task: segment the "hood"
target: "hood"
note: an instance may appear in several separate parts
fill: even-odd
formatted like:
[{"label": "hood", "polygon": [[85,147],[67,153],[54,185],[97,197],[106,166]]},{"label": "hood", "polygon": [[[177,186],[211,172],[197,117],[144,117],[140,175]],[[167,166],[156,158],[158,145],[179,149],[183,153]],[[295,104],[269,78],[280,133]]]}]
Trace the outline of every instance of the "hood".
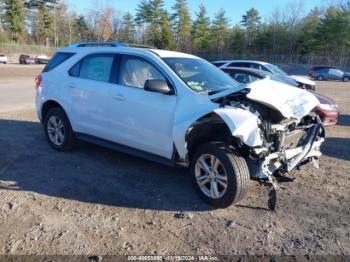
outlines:
[{"label": "hood", "polygon": [[[251,90],[247,95],[247,98],[265,105],[278,111],[286,118],[293,118],[299,120],[305,116],[319,104],[318,99],[314,95],[307,91],[302,89],[298,88],[269,79],[264,79],[256,81],[240,86]],[[216,99],[228,95],[237,91],[236,89],[231,91],[231,89],[216,94],[211,96],[210,95],[210,99]]]},{"label": "hood", "polygon": [[328,97],[320,94],[316,92],[308,91],[310,92],[319,100],[320,104],[326,104],[335,105],[336,103],[335,101]]},{"label": "hood", "polygon": [[290,77],[288,78],[294,79],[294,80],[303,84],[314,86],[317,84],[313,81],[305,77],[301,76],[292,75],[287,77]]}]

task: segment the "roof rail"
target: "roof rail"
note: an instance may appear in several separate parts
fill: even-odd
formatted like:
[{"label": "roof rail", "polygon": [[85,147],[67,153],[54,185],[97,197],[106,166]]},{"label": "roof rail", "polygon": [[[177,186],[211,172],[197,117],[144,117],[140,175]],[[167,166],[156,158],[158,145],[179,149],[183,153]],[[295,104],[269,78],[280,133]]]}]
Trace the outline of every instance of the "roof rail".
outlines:
[{"label": "roof rail", "polygon": [[128,45],[122,42],[118,42],[114,41],[116,42],[85,42],[75,43],[68,46],[70,47],[128,47]]},{"label": "roof rail", "polygon": [[127,46],[136,48],[140,48],[153,49],[158,49],[155,47],[146,45],[140,44],[126,43]]}]

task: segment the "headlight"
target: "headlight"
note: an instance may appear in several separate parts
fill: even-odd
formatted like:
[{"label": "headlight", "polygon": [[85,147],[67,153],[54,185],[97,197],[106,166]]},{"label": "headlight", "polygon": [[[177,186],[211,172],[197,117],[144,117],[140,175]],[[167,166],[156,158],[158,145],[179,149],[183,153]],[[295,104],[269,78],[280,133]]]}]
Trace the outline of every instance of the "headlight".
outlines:
[{"label": "headlight", "polygon": [[323,110],[330,111],[336,111],[338,110],[338,106],[335,104],[319,104],[318,107]]}]

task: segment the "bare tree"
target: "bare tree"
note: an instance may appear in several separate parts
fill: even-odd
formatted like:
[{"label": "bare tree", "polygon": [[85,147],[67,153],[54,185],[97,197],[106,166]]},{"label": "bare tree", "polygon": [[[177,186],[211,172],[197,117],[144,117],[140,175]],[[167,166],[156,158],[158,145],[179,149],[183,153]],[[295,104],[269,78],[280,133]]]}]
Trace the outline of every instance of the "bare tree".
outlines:
[{"label": "bare tree", "polygon": [[284,13],[285,20],[285,24],[287,25],[289,36],[288,53],[289,55],[293,55],[293,53],[297,39],[297,35],[298,29],[300,29],[301,24],[301,20],[303,16],[304,10],[304,1],[302,0],[297,0],[299,1],[295,1],[288,3],[285,9],[285,15]]}]

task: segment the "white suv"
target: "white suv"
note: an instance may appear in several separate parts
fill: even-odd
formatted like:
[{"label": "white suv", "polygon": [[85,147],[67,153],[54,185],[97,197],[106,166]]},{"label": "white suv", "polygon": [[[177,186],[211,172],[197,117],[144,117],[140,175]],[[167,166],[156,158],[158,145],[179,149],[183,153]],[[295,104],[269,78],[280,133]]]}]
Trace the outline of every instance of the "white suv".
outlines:
[{"label": "white suv", "polygon": [[187,54],[170,51],[130,47],[122,43],[79,43],[59,50],[36,80],[37,93],[36,100],[37,114],[43,125],[48,142],[55,149],[64,151],[72,147],[77,138],[165,164],[186,166],[190,168],[195,187],[205,201],[216,207],[226,207],[241,200],[247,192],[250,178],[267,179],[275,185],[273,176],[278,173],[286,174],[308,160],[315,162],[320,153],[319,149],[324,137],[324,131],[313,109],[318,105],[318,100],[309,92],[270,80],[261,80],[242,86],[219,69],[203,59]]}]

